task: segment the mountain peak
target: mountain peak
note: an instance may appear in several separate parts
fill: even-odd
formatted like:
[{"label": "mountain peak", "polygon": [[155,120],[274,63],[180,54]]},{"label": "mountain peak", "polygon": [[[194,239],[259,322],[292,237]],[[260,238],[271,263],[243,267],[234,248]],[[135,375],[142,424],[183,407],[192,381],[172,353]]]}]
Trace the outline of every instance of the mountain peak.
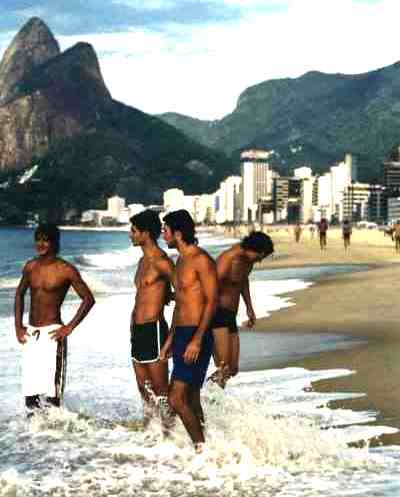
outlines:
[{"label": "mountain peak", "polygon": [[35,68],[46,62],[60,53],[59,45],[52,33],[44,21],[37,17],[32,17],[21,29],[14,38],[6,51],[0,64],[0,105],[14,97],[16,92],[18,82],[24,78]]}]

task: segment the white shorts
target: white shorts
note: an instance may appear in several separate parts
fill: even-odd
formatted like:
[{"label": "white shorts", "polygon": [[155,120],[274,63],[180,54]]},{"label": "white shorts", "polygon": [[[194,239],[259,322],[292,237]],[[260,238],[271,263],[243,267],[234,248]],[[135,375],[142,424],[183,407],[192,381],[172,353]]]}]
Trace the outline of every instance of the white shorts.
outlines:
[{"label": "white shorts", "polygon": [[28,335],[26,343],[22,344],[22,396],[44,395],[48,397],[62,398],[65,384],[67,343],[66,337],[62,340],[52,340],[49,333],[61,327],[61,323],[39,327],[27,326]]}]

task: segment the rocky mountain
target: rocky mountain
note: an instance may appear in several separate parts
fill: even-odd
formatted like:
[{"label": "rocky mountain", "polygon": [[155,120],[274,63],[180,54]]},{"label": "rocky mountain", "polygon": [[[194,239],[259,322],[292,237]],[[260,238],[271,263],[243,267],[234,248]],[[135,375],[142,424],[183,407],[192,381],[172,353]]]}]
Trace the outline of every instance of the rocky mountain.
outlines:
[{"label": "rocky mountain", "polygon": [[[46,210],[53,212],[55,218],[62,218],[68,210],[80,210],[90,207],[102,207],[106,196],[116,193],[122,194],[131,202],[161,202],[161,192],[170,186],[181,186],[189,193],[208,191],[215,187],[232,167],[225,155],[200,144],[161,120],[115,101],[104,83],[95,51],[88,43],[80,43],[61,53],[58,44],[46,24],[38,18],[32,18],[18,33],[5,53],[0,65],[0,179],[2,183],[0,206],[21,199],[17,207],[25,212]],[[35,165],[39,165],[29,182],[21,184],[18,180],[20,171]]]},{"label": "rocky mountain", "polygon": [[241,149],[252,146],[276,150],[275,161],[282,171],[287,172],[301,164],[310,164],[317,170],[326,170],[328,165],[343,158],[344,152],[351,152],[358,157],[362,177],[366,180],[377,179],[381,162],[387,157],[391,148],[400,142],[400,63],[358,75],[330,74],[310,72],[298,78],[269,80],[246,89],[240,96],[234,111],[219,121],[201,121],[182,115],[172,113],[162,114],[161,118],[203,144],[215,147],[236,158]]}]

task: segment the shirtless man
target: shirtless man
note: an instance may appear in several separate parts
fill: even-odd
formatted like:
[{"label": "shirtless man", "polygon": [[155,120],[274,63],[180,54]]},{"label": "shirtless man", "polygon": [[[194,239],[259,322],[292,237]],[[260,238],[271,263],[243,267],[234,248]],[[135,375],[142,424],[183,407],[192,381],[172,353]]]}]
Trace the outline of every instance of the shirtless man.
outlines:
[{"label": "shirtless man", "polygon": [[[85,317],[95,302],[91,292],[75,267],[58,256],[60,235],[57,226],[50,224],[40,224],[35,232],[35,243],[38,256],[26,263],[15,296],[15,327],[17,339],[23,346],[22,367],[22,388],[26,407],[30,409],[43,407],[46,403],[59,407],[62,401],[65,382],[67,343],[66,338]],[[67,293],[71,286],[83,301],[71,321],[64,325],[61,318],[61,307]],[[30,302],[29,325],[24,327],[23,320],[25,292],[30,289]],[[45,395],[45,402],[40,398]]]},{"label": "shirtless man", "polygon": [[167,214],[164,218],[164,238],[169,248],[176,248],[180,254],[177,261],[175,279],[175,293],[176,304],[171,332],[161,353],[161,357],[166,359],[172,349],[173,363],[173,368],[168,398],[170,406],[180,417],[194,445],[197,452],[201,452],[205,441],[203,428],[204,417],[200,401],[200,390],[204,381],[212,353],[213,342],[210,324],[215,311],[218,291],[217,286],[217,277],[215,263],[207,253],[197,246],[197,241],[195,237],[195,225],[189,213],[185,210],[180,210]]},{"label": "shirtless man", "polygon": [[216,382],[223,388],[228,378],[237,375],[239,368],[239,361],[240,343],[236,319],[240,297],[242,297],[246,306],[249,327],[255,326],[256,317],[253,309],[249,286],[249,275],[253,268],[254,263],[262,261],[266,257],[272,254],[274,250],[271,238],[262,232],[253,231],[239,243],[219,255],[216,261],[219,287],[218,306],[212,324],[214,339],[214,359],[218,369],[209,379]]},{"label": "shirtless man", "polygon": [[170,296],[170,283],[173,277],[174,266],[170,258],[158,247],[157,240],[161,233],[161,223],[157,212],[146,210],[130,218],[131,225],[130,238],[134,246],[140,246],[144,256],[139,261],[135,277],[136,293],[135,303],[131,318],[131,346],[132,362],[138,387],[144,403],[144,419],[146,424],[155,413],[155,408],[157,403],[162,420],[166,420],[168,404],[167,400],[168,388],[168,363],[160,360],[160,351],[165,342],[168,335],[168,326],[163,316],[164,307]]}]

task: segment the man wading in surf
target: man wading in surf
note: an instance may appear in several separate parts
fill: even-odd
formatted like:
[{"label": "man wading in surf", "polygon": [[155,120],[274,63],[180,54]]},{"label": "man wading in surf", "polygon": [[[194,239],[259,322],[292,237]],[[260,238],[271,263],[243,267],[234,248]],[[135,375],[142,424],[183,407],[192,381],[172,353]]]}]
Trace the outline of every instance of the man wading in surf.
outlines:
[{"label": "man wading in surf", "polygon": [[131,316],[131,348],[132,362],[138,387],[144,403],[144,420],[146,425],[158,411],[164,423],[168,423],[170,416],[167,399],[168,389],[168,362],[160,360],[160,351],[168,336],[168,326],[164,318],[164,307],[171,297],[170,285],[174,272],[174,266],[171,260],[164,251],[159,248],[157,241],[161,233],[161,224],[158,214],[154,211],[146,210],[130,218],[131,225],[130,238],[134,246],[140,246],[143,255],[138,264],[135,279],[136,292],[135,303]]},{"label": "man wading in surf", "polygon": [[261,232],[252,232],[241,241],[219,255],[216,261],[219,288],[218,303],[215,315],[212,322],[212,327],[214,339],[214,361],[219,369],[209,378],[224,388],[227,380],[238,373],[239,365],[240,342],[236,318],[240,298],[241,296],[246,306],[247,315],[249,319],[248,323],[250,327],[254,326],[256,318],[252,304],[249,285],[249,275],[255,263],[260,262],[266,257],[272,254],[274,249],[271,237]]},{"label": "man wading in surf", "polygon": [[181,419],[194,445],[197,452],[201,452],[205,441],[203,429],[204,417],[200,401],[200,390],[204,381],[212,352],[213,342],[210,324],[215,311],[218,293],[216,268],[213,259],[203,250],[197,246],[194,221],[186,210],[179,210],[167,214],[164,218],[164,238],[169,248],[177,248],[179,255],[176,266],[175,278],[176,304],[171,332],[161,352],[161,358],[166,359],[172,350],[173,368],[168,398],[170,405]]},{"label": "man wading in surf", "polygon": [[[15,296],[15,327],[17,339],[22,346],[22,388],[26,407],[30,410],[50,405],[59,407],[62,401],[65,382],[66,369],[67,337],[85,317],[95,302],[91,292],[75,267],[58,256],[60,234],[58,228],[52,224],[40,224],[35,232],[35,243],[38,256],[26,263]],[[61,319],[61,307],[71,286],[83,301],[71,321],[64,326]],[[29,326],[23,326],[24,298],[28,288],[30,292]]]}]

